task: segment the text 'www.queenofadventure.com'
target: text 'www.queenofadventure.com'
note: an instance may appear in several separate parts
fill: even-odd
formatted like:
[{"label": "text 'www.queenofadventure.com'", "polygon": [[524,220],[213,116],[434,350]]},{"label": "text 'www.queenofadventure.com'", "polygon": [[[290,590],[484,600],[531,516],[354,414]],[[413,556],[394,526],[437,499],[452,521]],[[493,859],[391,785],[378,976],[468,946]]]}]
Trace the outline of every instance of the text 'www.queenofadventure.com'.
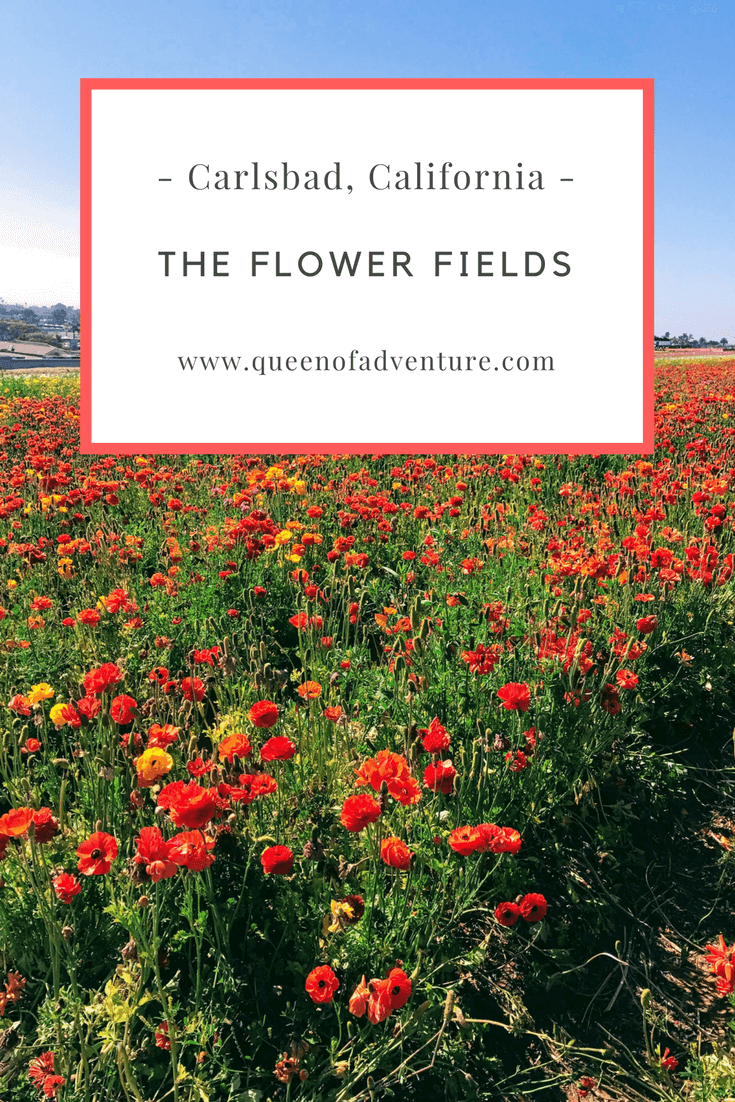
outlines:
[{"label": "text 'www.queenofadventure.com'", "polygon": [[385,349],[373,357],[353,348],[348,354],[335,356],[257,355],[250,358],[239,356],[178,356],[178,362],[182,371],[236,372],[253,373],[261,377],[273,373],[314,371],[324,373],[374,372],[378,374],[390,374],[396,372],[509,372],[554,372],[554,361],[552,355],[509,355],[495,358],[485,355],[449,355],[443,352],[430,355],[389,355]]}]

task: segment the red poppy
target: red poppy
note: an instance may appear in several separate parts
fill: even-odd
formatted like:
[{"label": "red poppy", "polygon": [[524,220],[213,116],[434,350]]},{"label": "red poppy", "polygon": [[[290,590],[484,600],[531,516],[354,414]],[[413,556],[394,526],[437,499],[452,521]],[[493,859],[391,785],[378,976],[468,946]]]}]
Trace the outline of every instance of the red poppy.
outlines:
[{"label": "red poppy", "polygon": [[518,831],[509,827],[496,827],[492,824],[481,824],[478,828],[488,840],[488,846],[493,853],[504,853],[517,854],[522,844],[522,839]]},{"label": "red poppy", "polygon": [[106,875],[110,870],[112,862],[116,859],[118,852],[117,842],[114,837],[104,832],[95,832],[76,849],[76,854],[79,858],[78,869],[83,875]]},{"label": "red poppy", "polygon": [[133,697],[124,694],[115,697],[111,702],[110,709],[110,713],[111,717],[117,724],[122,725],[129,723],[134,719],[135,711],[138,707],[137,702]]},{"label": "red poppy", "polygon": [[101,617],[99,612],[95,609],[82,609],[77,615],[77,621],[86,626],[96,626],[100,621]]},{"label": "red poppy", "polygon": [[59,831],[59,824],[50,808],[43,807],[34,812],[33,825],[34,823],[34,839],[37,844],[45,844],[52,840]]},{"label": "red poppy", "polygon": [[448,761],[432,763],[425,769],[423,777],[425,785],[432,791],[436,793],[440,792],[445,795],[449,795],[452,791],[453,787],[454,779],[457,775],[457,772],[451,761],[447,760]]},{"label": "red poppy", "polygon": [[655,614],[640,618],[636,622],[637,630],[642,634],[648,634],[653,632],[658,625],[658,618]]},{"label": "red poppy", "polygon": [[323,1004],[331,1002],[335,993],[340,985],[338,978],[329,965],[322,965],[312,970],[307,977],[305,983],[305,989],[313,1001],[318,1004]]},{"label": "red poppy", "polygon": [[368,1003],[368,1019],[371,1024],[378,1024],[390,1016],[392,1009],[388,979],[377,979],[373,978],[368,985],[369,994]]},{"label": "red poppy", "polygon": [[498,691],[497,695],[503,704],[503,708],[507,710],[518,710],[524,712],[528,710],[530,703],[530,687],[525,683],[507,683]]},{"label": "red poppy", "polygon": [[440,724],[439,720],[435,716],[427,729],[419,729],[418,736],[423,736],[422,743],[424,750],[430,753],[439,753],[449,748],[450,742],[450,737],[445,728]]},{"label": "red poppy", "polygon": [[413,855],[406,845],[398,837],[389,837],[381,840],[381,859],[389,866],[404,871],[409,870]]},{"label": "red poppy", "polygon": [[276,736],[269,739],[263,746],[260,751],[260,756],[262,761],[289,760],[294,756],[297,748],[294,742],[286,736]]},{"label": "red poppy", "polygon": [[518,905],[512,902],[503,902],[496,907],[494,912],[496,920],[502,925],[506,927],[511,927],[520,919],[521,915],[520,909]]},{"label": "red poppy", "polygon": [[287,875],[291,872],[294,862],[294,854],[288,846],[277,845],[266,848],[261,855],[261,863],[265,873],[272,875]]},{"label": "red poppy", "polygon": [[230,788],[229,793],[231,799],[235,802],[242,802],[249,803],[259,797],[271,794],[279,789],[276,780],[268,774],[263,773],[255,774],[241,774],[238,779],[239,788]]},{"label": "red poppy", "polygon": [[400,967],[394,967],[388,974],[386,979],[387,987],[387,991],[392,1010],[396,1010],[402,1008],[411,996],[412,988],[412,984],[411,980],[405,972]]},{"label": "red poppy", "polygon": [[213,817],[217,808],[217,791],[212,788],[204,789],[193,780],[186,784],[180,781],[165,786],[158,795],[157,806],[168,808],[171,819],[176,826],[196,829],[205,826]]},{"label": "red poppy", "polygon": [[204,684],[199,678],[193,677],[187,677],[182,679],[181,684],[181,689],[185,700],[201,702],[204,696],[205,689]]},{"label": "red poppy", "polygon": [[64,872],[56,876],[52,881],[55,893],[61,902],[65,904],[70,904],[73,898],[81,892],[81,885],[73,874]]},{"label": "red poppy", "polygon": [[155,1041],[155,1045],[165,1051],[170,1051],[171,1047],[171,1043],[169,1035],[169,1024],[167,1020],[164,1020],[154,1032]]},{"label": "red poppy", "polygon": [[147,748],[161,748],[165,749],[170,745],[178,740],[179,728],[169,724],[162,725],[155,723],[151,727],[148,733]]},{"label": "red poppy", "polygon": [[347,830],[356,833],[361,831],[368,825],[376,821],[381,813],[380,805],[373,797],[366,793],[362,793],[347,798],[343,805],[340,820]]},{"label": "red poppy", "polygon": [[342,716],[343,712],[342,706],[337,705],[333,706],[329,706],[324,709],[323,714],[326,719],[331,722],[338,722]]},{"label": "red poppy", "polygon": [[529,893],[522,898],[519,904],[520,915],[529,923],[537,922],[543,919],[547,912],[547,902],[543,895],[536,893]]},{"label": "red poppy", "polygon": [[78,713],[89,720],[94,719],[100,713],[102,706],[101,702],[94,696],[86,696],[75,703],[75,706]]},{"label": "red poppy", "polygon": [[122,671],[113,663],[105,663],[102,666],[92,670],[86,674],[84,681],[85,689],[88,694],[93,694],[98,695],[104,693],[113,685],[122,680]]},{"label": "red poppy", "polygon": [[266,699],[254,703],[249,710],[249,718],[255,727],[263,729],[267,729],[273,726],[277,722],[279,714],[279,708],[275,703]]},{"label": "red poppy", "polygon": [[464,856],[468,855],[483,847],[483,836],[478,829],[468,825],[461,827],[455,828],[451,833],[448,840],[451,848],[456,852]]},{"label": "red poppy", "polygon": [[31,716],[31,708],[30,703],[27,697],[21,694],[17,694],[12,697],[8,705],[8,708],[20,715],[27,716]]},{"label": "red poppy", "polygon": [[215,839],[201,830],[192,830],[177,834],[170,840],[168,854],[170,860],[193,871],[198,872],[214,864],[215,856],[211,852],[215,846]]},{"label": "red poppy", "polygon": [[177,865],[170,859],[171,842],[165,841],[159,827],[144,827],[136,839],[136,847],[135,862],[144,865],[146,873],[154,882],[174,876],[177,871]]}]

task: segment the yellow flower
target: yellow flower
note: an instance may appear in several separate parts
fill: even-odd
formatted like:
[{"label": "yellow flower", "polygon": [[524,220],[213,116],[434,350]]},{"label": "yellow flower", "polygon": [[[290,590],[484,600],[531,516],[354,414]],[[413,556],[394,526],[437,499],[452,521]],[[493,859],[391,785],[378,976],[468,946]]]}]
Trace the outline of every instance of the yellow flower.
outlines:
[{"label": "yellow flower", "polygon": [[66,721],[63,714],[64,709],[68,706],[61,702],[60,702],[52,706],[49,715],[51,720],[55,725],[60,726],[64,725]]},{"label": "yellow flower", "polygon": [[48,683],[38,683],[32,686],[27,698],[31,705],[38,703],[44,700],[54,697],[54,691]]},{"label": "yellow flower", "polygon": [[10,579],[7,583],[7,588],[8,590],[12,590],[16,588],[18,584],[18,582],[12,579]]},{"label": "yellow flower", "polygon": [[67,557],[63,557],[59,561],[57,572],[61,577],[67,580],[73,578],[75,573],[73,564],[73,560]]},{"label": "yellow flower", "polygon": [[135,764],[139,779],[149,783],[156,780],[169,772],[173,766],[173,759],[163,748],[153,747],[144,751],[137,759]]},{"label": "yellow flower", "polygon": [[328,932],[338,932],[343,930],[346,924],[351,923],[355,918],[355,913],[353,907],[346,901],[339,902],[332,900],[331,902],[332,924],[328,926]]}]

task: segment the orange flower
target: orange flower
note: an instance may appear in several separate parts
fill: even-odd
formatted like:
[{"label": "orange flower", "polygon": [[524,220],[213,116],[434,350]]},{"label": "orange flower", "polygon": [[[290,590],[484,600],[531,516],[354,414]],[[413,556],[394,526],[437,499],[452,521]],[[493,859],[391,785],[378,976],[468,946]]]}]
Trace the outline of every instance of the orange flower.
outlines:
[{"label": "orange flower", "polygon": [[223,739],[219,746],[218,751],[220,760],[226,760],[232,763],[235,756],[243,759],[250,755],[252,748],[248,736],[243,733],[235,733]]},{"label": "orange flower", "polygon": [[302,699],[307,700],[316,699],[321,695],[322,689],[321,684],[316,681],[308,680],[298,688],[298,692]]},{"label": "orange flower", "polygon": [[7,838],[19,837],[26,834],[30,826],[34,819],[34,811],[30,808],[17,808],[10,811],[0,817],[0,836]]}]

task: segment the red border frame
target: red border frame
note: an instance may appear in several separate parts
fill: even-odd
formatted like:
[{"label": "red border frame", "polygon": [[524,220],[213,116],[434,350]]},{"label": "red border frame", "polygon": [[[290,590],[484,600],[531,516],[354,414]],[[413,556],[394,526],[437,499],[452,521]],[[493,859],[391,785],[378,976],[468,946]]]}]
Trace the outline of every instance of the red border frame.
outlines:
[{"label": "red border frame", "polygon": [[239,443],[213,444],[108,443],[100,446],[91,440],[91,405],[92,383],[91,350],[91,127],[92,93],[95,89],[294,89],[306,90],[343,89],[367,90],[372,89],[544,89],[641,90],[643,98],[643,390],[643,439],[640,443],[640,454],[653,452],[654,443],[654,156],[654,79],[574,79],[528,78],[510,79],[316,78],[222,79],[154,78],[150,79],[86,78],[80,80],[81,102],[81,313],[83,320],[81,348],[81,454],[239,454],[495,454],[504,453],[571,454],[638,454],[639,441],[631,444],[571,443],[560,445],[525,442],[494,445],[490,443],[362,444],[313,444],[275,443],[256,445]]}]

